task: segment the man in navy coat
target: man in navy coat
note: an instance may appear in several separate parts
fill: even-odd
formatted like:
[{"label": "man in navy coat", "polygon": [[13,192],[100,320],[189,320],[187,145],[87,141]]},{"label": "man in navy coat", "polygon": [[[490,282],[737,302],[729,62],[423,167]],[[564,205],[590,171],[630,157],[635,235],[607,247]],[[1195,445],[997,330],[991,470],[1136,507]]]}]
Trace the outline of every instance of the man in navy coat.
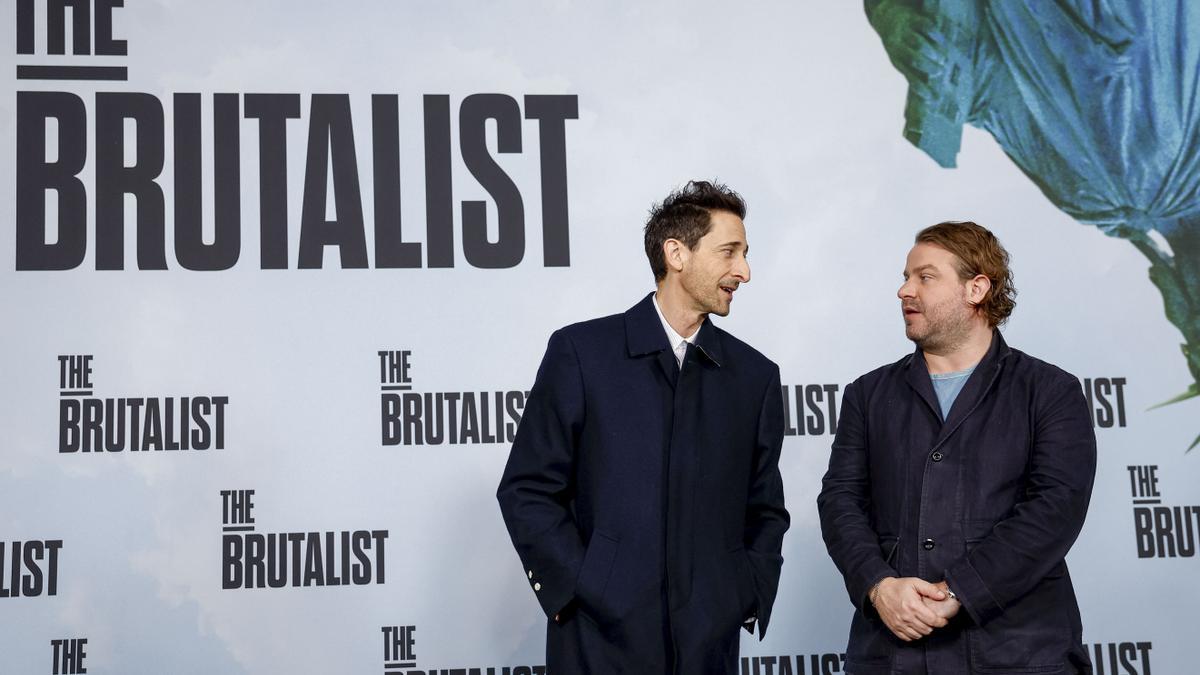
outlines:
[{"label": "man in navy coat", "polygon": [[783,410],[778,367],[760,353],[712,324],[709,315],[727,316],[735,291],[750,279],[742,197],[720,184],[693,181],[655,207],[645,228],[645,246],[657,288],[627,312],[568,326],[552,334],[523,415],[497,495],[510,534],[531,587],[548,618],[546,666],[554,675],[626,673],[736,674],[740,627],[766,631],[780,574],[782,538],[789,524],[778,465],[783,435]]},{"label": "man in navy coat", "polygon": [[1092,672],[1082,643],[1080,614],[1064,558],[1083,526],[1095,472],[1096,448],[1089,412],[1077,378],[1008,346],[997,328],[1012,312],[1015,294],[1006,252],[989,230],[970,222],[937,224],[920,232],[908,256],[899,296],[908,338],[918,345],[914,353],[859,378],[845,390],[843,409],[818,504],[824,540],[856,607],[850,630],[846,669],[851,675],[1065,673]]}]

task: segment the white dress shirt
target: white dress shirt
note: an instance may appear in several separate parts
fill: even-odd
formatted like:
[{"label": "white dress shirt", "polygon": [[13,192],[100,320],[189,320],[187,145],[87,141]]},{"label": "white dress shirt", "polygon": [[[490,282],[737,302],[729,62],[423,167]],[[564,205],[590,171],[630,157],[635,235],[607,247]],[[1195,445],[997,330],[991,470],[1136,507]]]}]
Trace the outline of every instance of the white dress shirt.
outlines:
[{"label": "white dress shirt", "polygon": [[686,351],[687,343],[694,343],[699,330],[699,328],[686,338],[678,334],[672,327],[666,319],[657,301],[657,292],[653,298],[653,303],[670,343],[678,365],[681,368]]}]

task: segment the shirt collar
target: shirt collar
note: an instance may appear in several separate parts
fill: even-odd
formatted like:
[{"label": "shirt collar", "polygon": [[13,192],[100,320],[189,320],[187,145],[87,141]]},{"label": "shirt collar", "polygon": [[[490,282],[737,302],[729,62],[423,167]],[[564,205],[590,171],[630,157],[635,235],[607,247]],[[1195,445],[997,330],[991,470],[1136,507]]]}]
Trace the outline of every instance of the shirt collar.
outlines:
[{"label": "shirt collar", "polygon": [[657,301],[657,294],[655,293],[652,297],[653,304],[671,345],[672,351],[677,351],[683,342],[694,343],[699,332],[699,328],[689,336],[685,338],[675,331],[666,319]]}]

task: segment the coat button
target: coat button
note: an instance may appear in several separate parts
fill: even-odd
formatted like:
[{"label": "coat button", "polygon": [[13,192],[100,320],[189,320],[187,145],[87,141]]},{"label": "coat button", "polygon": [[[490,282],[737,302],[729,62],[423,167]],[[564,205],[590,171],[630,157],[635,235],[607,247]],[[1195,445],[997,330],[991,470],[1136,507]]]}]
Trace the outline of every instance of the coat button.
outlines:
[{"label": "coat button", "polygon": [[923,548],[928,551],[935,548],[935,544],[934,540],[928,538],[923,541]]},{"label": "coat button", "polygon": [[940,462],[943,458],[943,454],[939,451],[934,451],[931,456],[932,461],[936,462]]},{"label": "coat button", "polygon": [[527,573],[528,578],[531,579],[533,578],[533,572],[532,570],[528,570]]},{"label": "coat button", "polygon": [[533,588],[535,591],[540,591],[541,587],[540,581],[539,583],[534,583]]}]

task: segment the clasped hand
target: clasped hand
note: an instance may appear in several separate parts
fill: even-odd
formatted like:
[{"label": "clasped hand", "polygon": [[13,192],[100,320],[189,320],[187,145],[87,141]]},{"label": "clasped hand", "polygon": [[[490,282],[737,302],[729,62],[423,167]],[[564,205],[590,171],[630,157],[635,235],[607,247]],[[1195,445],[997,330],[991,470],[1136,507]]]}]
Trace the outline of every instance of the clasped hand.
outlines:
[{"label": "clasped hand", "polygon": [[957,614],[961,606],[958,600],[947,595],[945,581],[934,584],[915,577],[896,578],[888,576],[879,583],[873,595],[872,602],[881,619],[896,636],[905,641],[917,640],[932,633],[934,629],[946,626],[950,618]]}]

